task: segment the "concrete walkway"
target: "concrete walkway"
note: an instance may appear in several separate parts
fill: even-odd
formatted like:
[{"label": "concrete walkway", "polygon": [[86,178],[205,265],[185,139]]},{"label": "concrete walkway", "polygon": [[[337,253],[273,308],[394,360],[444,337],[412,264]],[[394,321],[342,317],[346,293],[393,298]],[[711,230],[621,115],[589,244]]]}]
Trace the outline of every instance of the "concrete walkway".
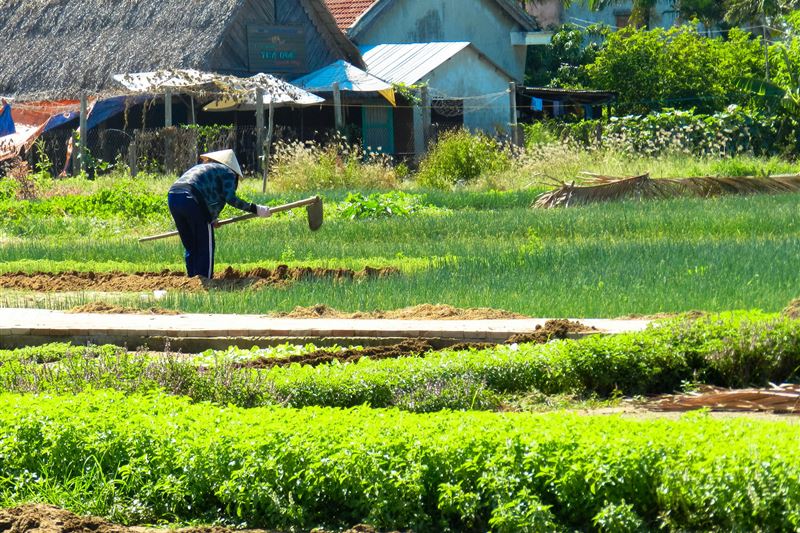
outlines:
[{"label": "concrete walkway", "polygon": [[[478,320],[398,320],[376,319],[300,319],[276,318],[253,315],[213,315],[209,314],[157,315],[68,313],[55,310],[0,308],[0,348],[9,348],[53,342],[70,341],[76,344],[92,343],[125,345],[130,348],[145,346],[157,351],[167,346],[174,350],[199,351],[211,348],[226,348],[232,345],[247,348],[256,345],[261,347],[289,342],[300,343],[310,342],[317,345],[346,344],[377,345],[395,343],[405,338],[425,338],[440,346],[464,342],[503,342],[513,335],[532,332],[547,319]],[[618,333],[640,331],[649,324],[649,320],[578,319],[584,325],[594,327],[601,333]]]}]

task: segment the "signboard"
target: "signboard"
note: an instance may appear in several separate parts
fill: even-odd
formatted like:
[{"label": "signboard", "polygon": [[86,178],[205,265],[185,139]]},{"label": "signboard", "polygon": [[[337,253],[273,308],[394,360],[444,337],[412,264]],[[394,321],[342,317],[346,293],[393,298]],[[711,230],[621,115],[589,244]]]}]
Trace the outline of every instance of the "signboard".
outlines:
[{"label": "signboard", "polygon": [[300,26],[281,26],[247,25],[248,41],[249,69],[252,72],[279,73],[307,73],[306,42],[304,28]]}]

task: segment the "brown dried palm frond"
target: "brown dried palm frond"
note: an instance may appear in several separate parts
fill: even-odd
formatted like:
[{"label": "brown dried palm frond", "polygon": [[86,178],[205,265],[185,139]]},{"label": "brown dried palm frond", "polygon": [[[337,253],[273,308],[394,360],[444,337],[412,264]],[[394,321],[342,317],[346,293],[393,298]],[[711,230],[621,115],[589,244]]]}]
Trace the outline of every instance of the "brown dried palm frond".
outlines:
[{"label": "brown dried palm frond", "polygon": [[584,173],[587,177],[578,185],[575,181],[562,183],[557,189],[540,195],[533,205],[540,208],[564,207],[630,199],[674,198],[683,196],[710,197],[733,194],[774,194],[800,191],[800,175],[792,174],[763,177],[748,176],[734,177],[723,177],[711,176],[701,177],[652,179],[649,174],[624,178]]}]

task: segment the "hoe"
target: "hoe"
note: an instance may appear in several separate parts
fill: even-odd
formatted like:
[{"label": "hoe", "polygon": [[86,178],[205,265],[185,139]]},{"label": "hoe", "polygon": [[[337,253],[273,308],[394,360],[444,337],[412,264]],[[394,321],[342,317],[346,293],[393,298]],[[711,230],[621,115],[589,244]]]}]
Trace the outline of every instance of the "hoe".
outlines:
[{"label": "hoe", "polygon": [[[287,211],[301,207],[306,207],[309,227],[313,232],[317,230],[323,225],[323,205],[320,197],[315,196],[310,198],[279,206],[274,207],[270,207],[270,211],[274,213]],[[223,220],[218,222],[218,226],[221,226],[257,217],[256,213],[244,215]],[[178,231],[174,231],[166,233],[142,238],[138,242],[153,241],[178,235]]]}]

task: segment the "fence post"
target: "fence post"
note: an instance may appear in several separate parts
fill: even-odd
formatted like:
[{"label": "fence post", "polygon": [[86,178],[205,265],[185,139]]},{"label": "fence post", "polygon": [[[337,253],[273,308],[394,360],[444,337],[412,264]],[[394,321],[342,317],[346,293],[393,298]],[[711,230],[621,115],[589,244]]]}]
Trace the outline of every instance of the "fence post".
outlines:
[{"label": "fence post", "polygon": [[87,130],[88,100],[86,93],[82,93],[80,99],[80,107],[79,130],[77,144],[77,146],[73,143],[74,154],[73,159],[73,174],[80,174],[84,165],[86,152]]},{"label": "fence post", "polygon": [[338,132],[342,132],[344,128],[344,119],[342,111],[342,107],[341,94],[340,87],[338,82],[334,82],[332,85],[333,93],[334,104],[335,122],[335,128]]},{"label": "fence post", "polygon": [[172,150],[172,140],[170,134],[171,133],[170,129],[173,125],[172,108],[172,92],[170,89],[166,89],[164,99],[165,120],[164,139],[165,150],[164,165],[166,171],[168,172],[172,171],[175,165],[174,164]]},{"label": "fence post", "polygon": [[262,88],[257,88],[255,93],[256,105],[256,151],[257,171],[263,171],[264,167],[263,153],[264,135],[264,93]]},{"label": "fence post", "polygon": [[270,167],[270,160],[271,146],[274,129],[274,103],[271,98],[269,105],[269,115],[267,136],[264,148],[264,165],[263,176],[262,193],[266,191],[267,180]]},{"label": "fence post", "polygon": [[516,95],[517,97],[516,83],[512,81],[509,84],[509,94],[510,98],[509,102],[510,106],[510,119],[511,139],[513,144],[519,145],[519,136],[517,114],[517,108]]},{"label": "fence post", "polygon": [[427,150],[428,143],[430,142],[431,134],[432,112],[432,103],[429,89],[425,84],[420,88],[422,103],[422,112],[423,134],[424,146],[423,151]]},{"label": "fence post", "polygon": [[135,178],[138,174],[138,164],[137,143],[136,139],[139,131],[135,129],[133,137],[129,143],[128,152],[128,160],[130,171],[130,175]]}]

